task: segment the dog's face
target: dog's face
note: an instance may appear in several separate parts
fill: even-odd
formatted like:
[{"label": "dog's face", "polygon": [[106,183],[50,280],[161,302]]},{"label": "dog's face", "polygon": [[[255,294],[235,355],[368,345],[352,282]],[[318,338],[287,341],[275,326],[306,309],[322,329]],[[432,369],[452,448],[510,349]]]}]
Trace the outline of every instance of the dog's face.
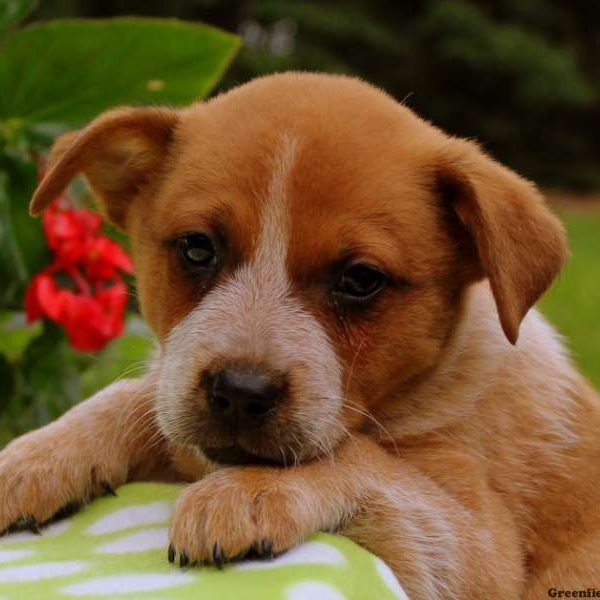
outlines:
[{"label": "dog's face", "polygon": [[176,441],[197,447],[216,462],[292,462],[328,453],[350,431],[361,427],[375,406],[401,398],[403,391],[418,384],[438,364],[460,318],[463,292],[471,282],[486,276],[490,279],[503,329],[514,343],[521,318],[557,273],[566,251],[561,229],[530,185],[482,154],[474,144],[446,136],[382,93],[355,80],[313,75],[283,75],[259,80],[213,100],[182,111],[128,108],[103,116],[77,136],[59,144],[50,170],[34,199],[34,211],[50,200],[78,170],[84,172],[109,217],[131,235],[143,314],[160,341],[158,415],[163,431]]}]

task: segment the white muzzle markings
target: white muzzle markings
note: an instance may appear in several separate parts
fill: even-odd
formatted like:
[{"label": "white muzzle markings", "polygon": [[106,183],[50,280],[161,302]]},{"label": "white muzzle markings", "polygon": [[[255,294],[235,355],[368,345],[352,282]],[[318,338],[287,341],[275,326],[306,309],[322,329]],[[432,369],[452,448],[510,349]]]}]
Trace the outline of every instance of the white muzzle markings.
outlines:
[{"label": "white muzzle markings", "polygon": [[[257,363],[286,374],[290,382],[286,413],[296,424],[296,437],[301,436],[299,453],[310,457],[327,450],[339,439],[343,431],[340,416],[342,404],[341,367],[324,328],[292,295],[286,264],[290,230],[287,185],[295,157],[297,144],[294,138],[284,137],[275,161],[262,216],[260,235],[253,258],[233,273],[230,278],[212,289],[193,310],[174,327],[162,349],[159,365],[158,419],[163,431],[175,440],[189,411],[199,410],[198,403],[190,401],[190,395],[199,383],[203,370],[216,361]],[[285,433],[285,423],[280,422],[277,429]]]}]

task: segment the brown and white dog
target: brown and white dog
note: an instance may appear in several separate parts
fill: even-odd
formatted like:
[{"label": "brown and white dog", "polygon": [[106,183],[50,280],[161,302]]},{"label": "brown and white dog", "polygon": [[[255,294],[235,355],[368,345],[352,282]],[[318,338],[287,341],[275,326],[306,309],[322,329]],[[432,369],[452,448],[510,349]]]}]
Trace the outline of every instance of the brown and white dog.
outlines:
[{"label": "brown and white dog", "polygon": [[260,79],[188,109],[122,108],[102,115],[83,130],[60,140],[30,208],[37,215],[78,173],[84,174],[108,219],[131,235],[142,313],[158,339],[157,357],[147,378],[113,384],[50,425],[14,441],[0,455],[0,531],[15,522],[44,523],[65,505],[132,480],[158,478],[192,482],[179,497],[172,520],[170,559],[179,551],[181,562],[223,562],[254,553],[281,553],[318,529],[339,530],[386,560],[412,598],[542,598],[548,589],[600,587],[600,400],[570,363],[555,332],[532,307],[558,273],[568,253],[563,229],[532,185],[484,154],[474,142],[449,137],[380,91],[352,78],[304,74],[284,74]]}]

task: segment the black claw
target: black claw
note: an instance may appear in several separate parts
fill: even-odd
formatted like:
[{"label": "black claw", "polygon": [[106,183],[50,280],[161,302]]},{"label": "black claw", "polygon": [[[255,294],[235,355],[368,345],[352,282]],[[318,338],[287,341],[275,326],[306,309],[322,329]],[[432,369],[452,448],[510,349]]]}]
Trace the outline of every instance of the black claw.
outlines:
[{"label": "black claw", "polygon": [[180,557],[179,564],[180,568],[182,568],[186,567],[189,563],[189,559],[188,555],[184,552],[180,552]]},{"label": "black claw", "polygon": [[176,552],[175,548],[173,544],[169,544],[168,551],[168,559],[169,563],[174,563],[176,556]]},{"label": "black claw", "polygon": [[19,519],[8,526],[2,533],[2,535],[6,535],[11,534],[17,531],[21,528],[21,520]]},{"label": "black claw", "polygon": [[38,535],[41,535],[40,525],[36,519],[32,515],[28,515],[19,517],[16,521],[0,532],[0,537],[17,532],[25,530],[28,530]]},{"label": "black claw", "polygon": [[213,561],[217,568],[220,569],[223,567],[224,561],[224,557],[221,549],[219,545],[216,542],[213,548]]},{"label": "black claw", "polygon": [[248,549],[242,551],[230,559],[234,562],[240,561],[245,559],[252,555],[252,548],[248,548]]},{"label": "black claw", "polygon": [[71,516],[77,512],[82,508],[83,504],[82,502],[74,501],[68,503],[58,510],[46,523],[51,523],[58,520]]},{"label": "black claw", "polygon": [[27,529],[31,532],[37,535],[41,535],[41,530],[40,532],[39,524],[33,516],[29,515],[23,519],[23,523],[22,525],[23,529]]},{"label": "black claw", "polygon": [[117,498],[117,494],[110,485],[107,481],[102,481],[101,485],[104,491],[104,495],[111,495]]},{"label": "black claw", "polygon": [[274,557],[273,550],[273,546],[271,541],[263,539],[260,544],[260,548],[259,552],[262,557],[271,559]]}]

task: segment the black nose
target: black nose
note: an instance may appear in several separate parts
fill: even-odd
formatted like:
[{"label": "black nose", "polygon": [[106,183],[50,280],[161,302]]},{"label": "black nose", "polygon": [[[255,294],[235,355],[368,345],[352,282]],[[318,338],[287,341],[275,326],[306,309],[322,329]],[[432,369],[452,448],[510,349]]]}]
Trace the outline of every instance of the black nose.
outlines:
[{"label": "black nose", "polygon": [[254,370],[239,368],[228,368],[206,378],[208,401],[211,412],[214,416],[226,421],[242,425],[259,422],[267,418],[273,414],[276,406],[280,400],[283,390],[283,384],[279,379]]}]

